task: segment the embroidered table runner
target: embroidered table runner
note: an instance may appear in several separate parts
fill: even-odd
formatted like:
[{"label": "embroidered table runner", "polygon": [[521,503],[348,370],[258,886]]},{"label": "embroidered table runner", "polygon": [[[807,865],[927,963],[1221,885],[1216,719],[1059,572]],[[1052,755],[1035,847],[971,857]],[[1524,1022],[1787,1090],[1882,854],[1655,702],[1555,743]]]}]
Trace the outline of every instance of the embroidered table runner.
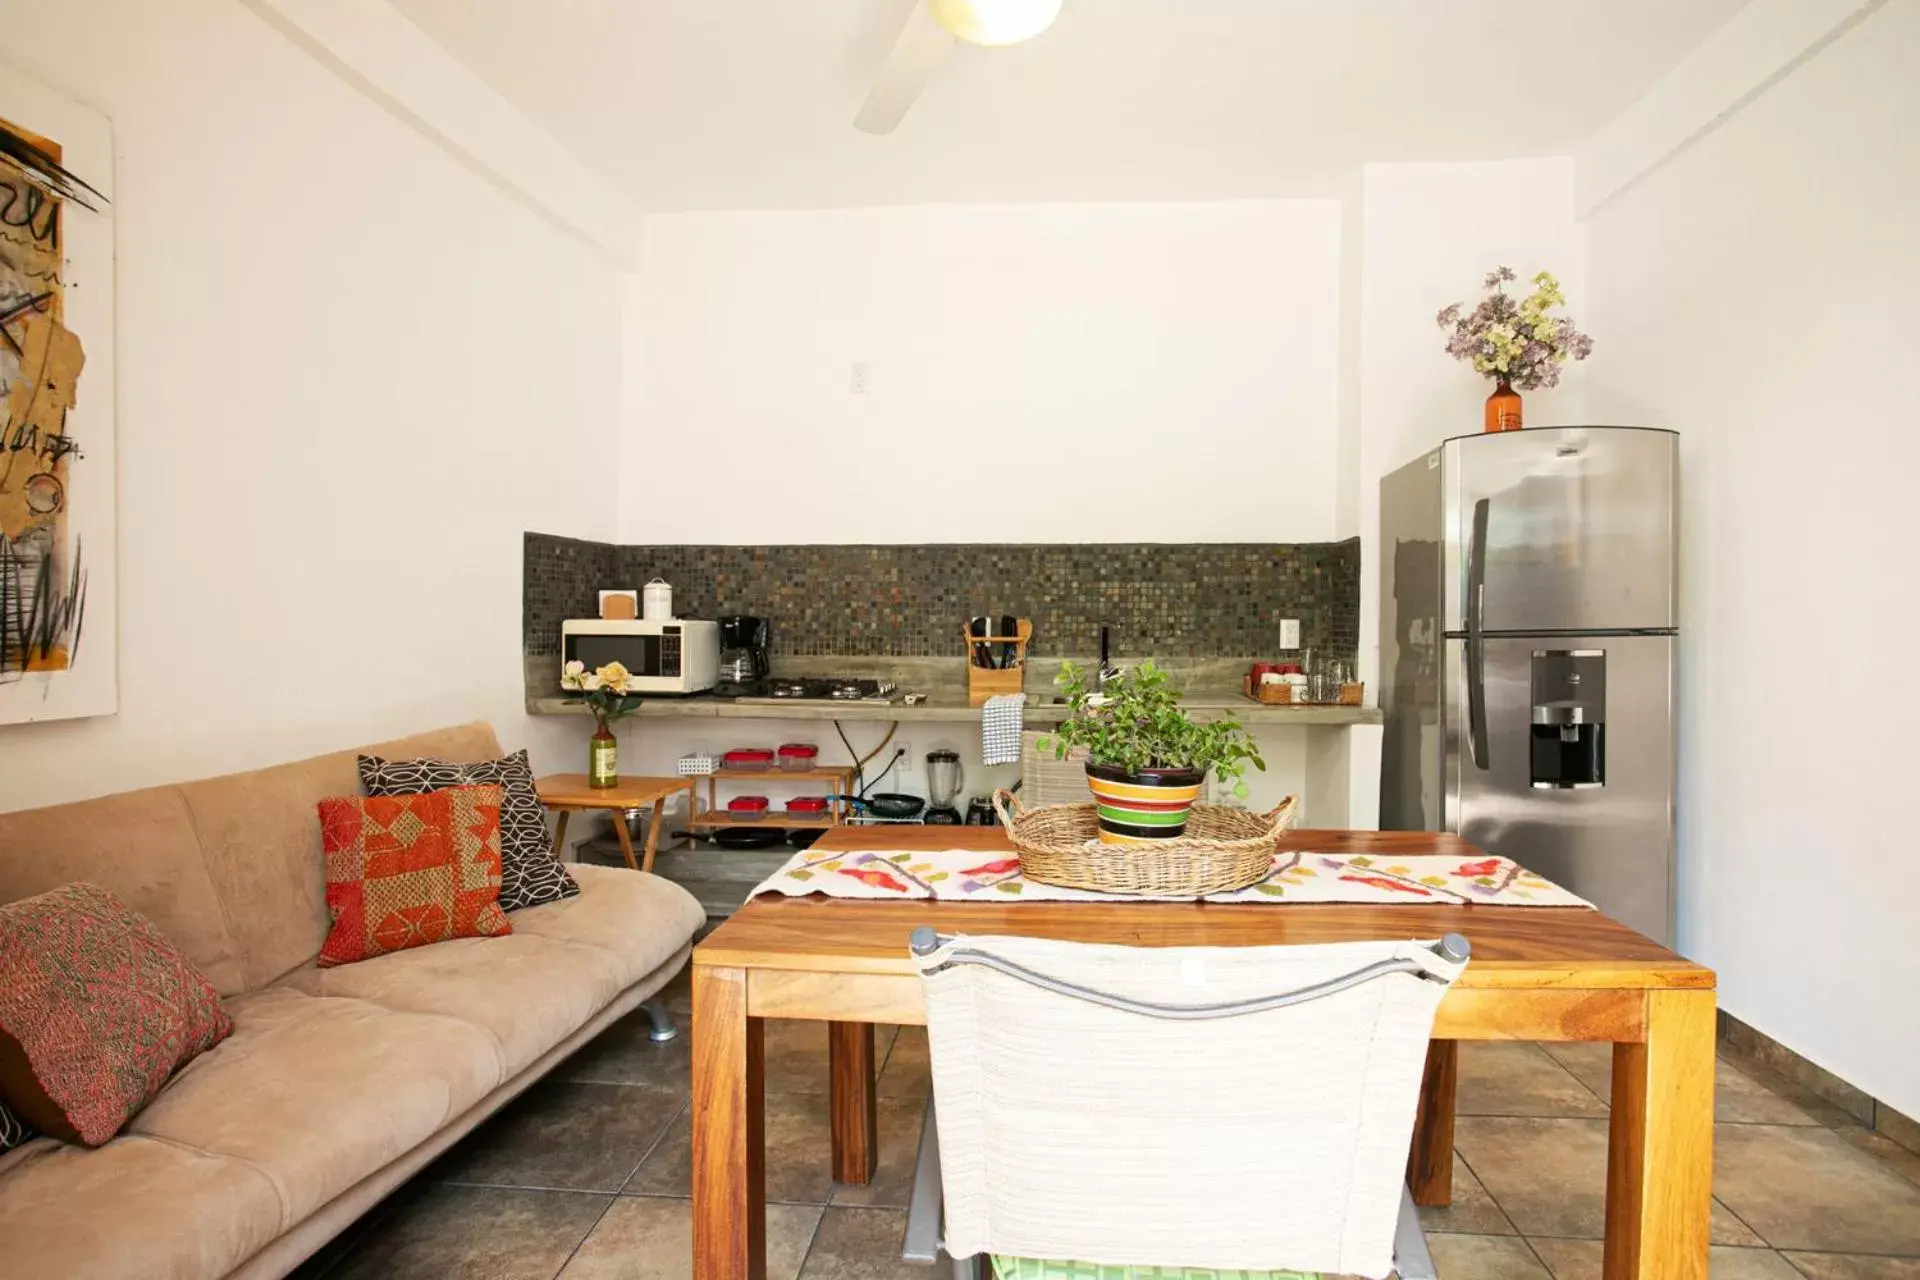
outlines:
[{"label": "embroidered table runner", "polygon": [[[1278,903],[1461,904],[1591,908],[1591,904],[1509,860],[1494,856],[1471,860],[1455,855],[1368,855],[1277,852],[1267,879],[1239,891],[1207,895],[1204,901],[1227,903]],[[1018,856],[952,848],[944,851],[803,851],[753,891],[796,896],[818,893],[833,897],[1006,901],[1187,901],[1191,896],[1111,895],[1029,881],[1021,876]]]}]

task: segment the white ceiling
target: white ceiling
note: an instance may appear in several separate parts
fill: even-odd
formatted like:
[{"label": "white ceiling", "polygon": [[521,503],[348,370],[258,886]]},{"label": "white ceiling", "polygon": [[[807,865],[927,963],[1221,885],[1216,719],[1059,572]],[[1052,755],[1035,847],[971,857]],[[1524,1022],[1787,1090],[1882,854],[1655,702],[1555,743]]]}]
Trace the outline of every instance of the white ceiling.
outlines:
[{"label": "white ceiling", "polygon": [[1364,161],[1469,160],[1564,154],[1639,95],[1736,10],[1744,0],[1067,0],[1056,26],[1032,43],[994,50],[961,44],[893,135],[859,134],[850,123],[913,0],[392,0],[396,7],[644,209],[799,208],[919,202],[1202,199],[1335,193],[1349,167]]}]

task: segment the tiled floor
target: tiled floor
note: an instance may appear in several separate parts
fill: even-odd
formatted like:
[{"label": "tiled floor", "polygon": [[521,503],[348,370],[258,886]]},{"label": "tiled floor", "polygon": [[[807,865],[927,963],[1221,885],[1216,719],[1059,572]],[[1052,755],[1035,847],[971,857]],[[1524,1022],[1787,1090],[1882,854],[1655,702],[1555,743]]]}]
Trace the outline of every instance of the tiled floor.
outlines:
[{"label": "tiled floor", "polygon": [[[455,1149],[298,1274],[301,1280],[523,1280],[665,1280],[690,1274],[688,1044],[653,1045],[638,1015],[616,1026]],[[1719,1069],[1712,1269],[1713,1280],[1920,1280],[1920,1158],[1859,1127],[1851,1118],[1752,1062],[1723,1059]],[[1454,1204],[1425,1213],[1433,1254],[1446,1280],[1585,1280],[1600,1277],[1609,1053],[1604,1045],[1466,1044],[1462,1049]],[[880,1030],[882,1166],[869,1187],[834,1186],[827,1174],[826,1036],[820,1024],[771,1023],[766,1039],[769,1280],[941,1280],[942,1275],[898,1260],[915,1136],[928,1079],[925,1034],[916,1028]],[[671,1002],[685,1025],[688,999],[681,984]]]}]

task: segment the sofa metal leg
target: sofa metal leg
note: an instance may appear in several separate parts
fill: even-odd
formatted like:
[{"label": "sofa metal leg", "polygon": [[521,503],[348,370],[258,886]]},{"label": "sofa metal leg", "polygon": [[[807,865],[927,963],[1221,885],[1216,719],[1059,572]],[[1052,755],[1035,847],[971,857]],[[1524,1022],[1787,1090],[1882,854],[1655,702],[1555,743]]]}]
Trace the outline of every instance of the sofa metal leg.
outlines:
[{"label": "sofa metal leg", "polygon": [[679,1031],[665,1005],[658,1001],[647,1001],[641,1007],[648,1018],[651,1025],[649,1040],[656,1043],[670,1042],[678,1037]]}]

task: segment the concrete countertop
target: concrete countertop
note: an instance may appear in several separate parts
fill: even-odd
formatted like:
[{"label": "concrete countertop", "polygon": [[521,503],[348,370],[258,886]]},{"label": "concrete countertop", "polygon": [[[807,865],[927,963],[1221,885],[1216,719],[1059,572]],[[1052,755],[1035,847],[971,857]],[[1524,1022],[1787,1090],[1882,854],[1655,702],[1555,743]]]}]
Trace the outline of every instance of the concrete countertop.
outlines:
[{"label": "concrete countertop", "polygon": [[[903,657],[885,659],[805,656],[780,660],[777,668],[782,675],[850,674],[893,679],[904,692],[925,692],[927,700],[913,707],[898,701],[890,703],[799,700],[743,702],[704,695],[648,697],[634,714],[644,718],[722,718],[820,721],[979,722],[980,708],[968,704],[964,664],[956,659]],[[1203,721],[1231,717],[1250,727],[1339,726],[1382,723],[1381,711],[1372,706],[1262,704],[1242,696],[1237,686],[1247,660],[1235,659],[1173,659],[1162,664],[1175,684],[1185,690],[1181,704]],[[1025,722],[1030,728],[1058,724],[1065,716],[1065,705],[1054,701],[1053,682],[1060,660],[1037,658],[1028,663]],[[586,708],[558,697],[556,661],[550,658],[527,659],[528,713],[538,715],[588,715]]]},{"label": "concrete countertop", "polygon": [[[957,698],[932,695],[922,704],[829,701],[747,702],[696,695],[676,698],[660,697],[645,700],[633,715],[645,718],[722,718],[825,721],[838,719],[913,722],[978,722],[981,708],[968,705],[963,694]],[[1261,704],[1236,695],[1231,698],[1185,697],[1181,704],[1203,721],[1231,717],[1246,725],[1263,727],[1376,724],[1383,720],[1379,708],[1362,706]],[[1035,699],[1041,695],[1030,694],[1024,720],[1030,728],[1056,724],[1064,718],[1065,706]],[[538,715],[588,715],[587,708],[555,697],[529,698],[527,712]]]}]

